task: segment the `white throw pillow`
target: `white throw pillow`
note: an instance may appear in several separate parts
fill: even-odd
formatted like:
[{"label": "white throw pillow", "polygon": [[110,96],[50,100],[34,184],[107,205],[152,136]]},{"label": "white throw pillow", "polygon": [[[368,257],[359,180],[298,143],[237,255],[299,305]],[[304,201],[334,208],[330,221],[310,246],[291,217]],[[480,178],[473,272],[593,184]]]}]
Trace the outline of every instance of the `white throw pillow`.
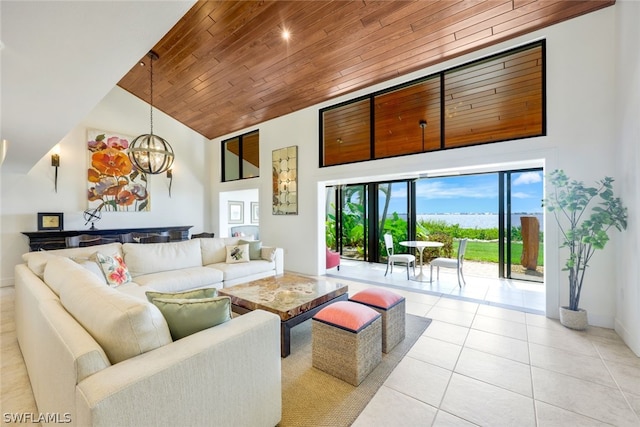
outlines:
[{"label": "white throw pillow", "polygon": [[236,245],[232,245],[226,246],[226,263],[230,264],[237,263],[242,263],[250,261],[249,250],[249,244],[240,244]]}]

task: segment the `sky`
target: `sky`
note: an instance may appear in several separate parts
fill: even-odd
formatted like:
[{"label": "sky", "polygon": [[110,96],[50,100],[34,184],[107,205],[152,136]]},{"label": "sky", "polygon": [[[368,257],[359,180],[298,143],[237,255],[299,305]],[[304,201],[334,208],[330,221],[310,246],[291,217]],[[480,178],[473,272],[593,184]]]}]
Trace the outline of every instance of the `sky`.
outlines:
[{"label": "sky", "polygon": [[[453,213],[498,213],[498,173],[468,176],[458,176],[424,179],[418,180],[416,185],[417,197],[417,214]],[[542,171],[512,173],[512,213],[542,213],[541,201],[543,196],[543,188]],[[392,187],[392,201],[390,207],[390,211],[405,212],[406,187],[402,184]]]}]

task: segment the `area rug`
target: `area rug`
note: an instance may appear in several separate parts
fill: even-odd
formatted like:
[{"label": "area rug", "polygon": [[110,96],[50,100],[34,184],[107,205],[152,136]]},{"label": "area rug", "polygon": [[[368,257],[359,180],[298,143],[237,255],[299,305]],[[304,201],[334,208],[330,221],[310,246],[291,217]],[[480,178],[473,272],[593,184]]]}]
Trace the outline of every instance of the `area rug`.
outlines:
[{"label": "area rug", "polygon": [[348,426],[352,424],[393,370],[431,323],[431,319],[406,314],[405,339],[388,354],[383,353],[382,361],[358,387],[354,386],[312,367],[311,320],[291,329],[291,355],[282,360],[283,413],[279,427]]}]

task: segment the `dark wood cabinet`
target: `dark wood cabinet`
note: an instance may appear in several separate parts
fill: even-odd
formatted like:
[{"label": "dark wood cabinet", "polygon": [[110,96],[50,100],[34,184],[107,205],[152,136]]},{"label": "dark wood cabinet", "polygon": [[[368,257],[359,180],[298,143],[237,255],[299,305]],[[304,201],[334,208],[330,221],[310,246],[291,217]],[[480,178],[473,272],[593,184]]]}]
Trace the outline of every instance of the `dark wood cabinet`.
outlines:
[{"label": "dark wood cabinet", "polygon": [[114,242],[121,241],[121,236],[133,234],[138,236],[159,235],[166,235],[170,236],[170,241],[177,241],[189,239],[189,229],[194,226],[168,226],[165,227],[131,228],[109,229],[80,230],[46,231],[26,232],[22,232],[29,240],[29,245],[30,251],[62,249],[66,247],[66,238],[75,236],[84,235],[101,236],[105,242],[112,241]]}]

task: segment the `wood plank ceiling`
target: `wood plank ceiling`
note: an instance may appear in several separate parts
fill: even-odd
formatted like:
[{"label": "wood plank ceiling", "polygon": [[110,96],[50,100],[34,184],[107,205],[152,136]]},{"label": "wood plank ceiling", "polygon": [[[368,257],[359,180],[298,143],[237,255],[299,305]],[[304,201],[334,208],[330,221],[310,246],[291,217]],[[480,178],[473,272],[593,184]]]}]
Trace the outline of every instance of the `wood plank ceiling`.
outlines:
[{"label": "wood plank ceiling", "polygon": [[[152,49],[160,56],[154,63],[154,106],[207,138],[212,139],[411,72],[478,49],[614,4],[615,0],[519,0],[321,1],[198,1],[188,12]],[[150,97],[149,68],[135,64],[117,85],[148,102]],[[289,40],[282,39],[284,29],[290,32]],[[148,64],[149,57],[140,59]]]}]

